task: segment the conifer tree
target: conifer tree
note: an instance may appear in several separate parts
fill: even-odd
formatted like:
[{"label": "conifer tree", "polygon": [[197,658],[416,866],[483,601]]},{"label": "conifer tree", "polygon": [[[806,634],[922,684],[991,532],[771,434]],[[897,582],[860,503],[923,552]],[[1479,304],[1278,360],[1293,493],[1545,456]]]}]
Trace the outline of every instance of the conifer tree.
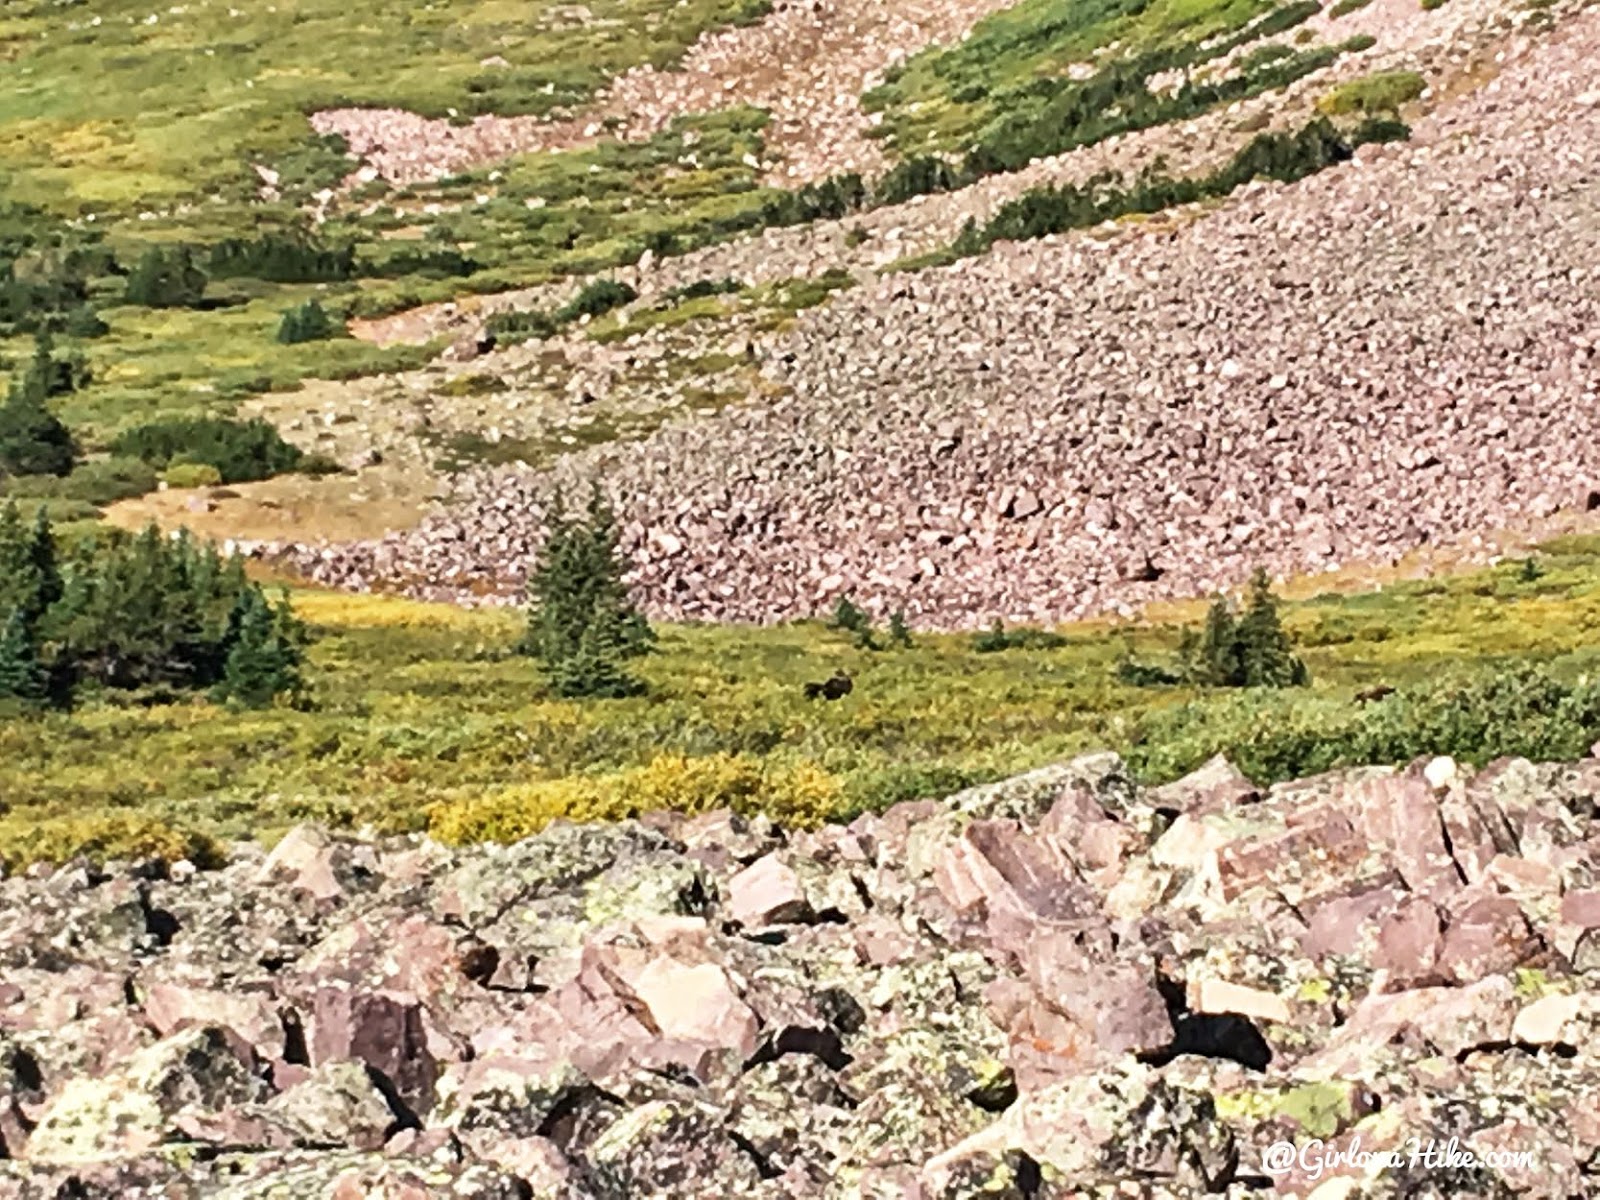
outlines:
[{"label": "conifer tree", "polygon": [[829,624],[832,628],[851,633],[857,633],[862,629],[870,626],[869,619],[865,611],[855,604],[849,595],[842,595],[836,602]]},{"label": "conifer tree", "polygon": [[1310,678],[1303,662],[1293,654],[1292,644],[1281,622],[1266,571],[1258,569],[1252,577],[1246,608],[1240,616],[1221,595],[1213,602],[1200,635],[1186,631],[1180,649],[1180,659],[1189,682],[1212,687],[1286,687],[1306,685]]},{"label": "conifer tree", "polygon": [[216,697],[245,707],[258,708],[269,706],[277,695],[297,692],[302,684],[300,669],[302,659],[300,630],[285,597],[277,608],[270,605],[259,587],[252,585],[240,593],[229,622],[226,656],[222,676],[214,691]]},{"label": "conifer tree", "polygon": [[569,516],[559,495],[552,505],[546,542],[530,575],[528,625],[519,649],[541,660],[553,691],[567,697],[614,697],[638,693],[643,686],[623,669],[622,661],[646,651],[655,636],[627,595],[613,514],[596,488],[584,517]]},{"label": "conifer tree", "polygon": [[888,641],[891,646],[902,649],[910,649],[913,644],[911,632],[903,609],[897,609],[891,614],[888,630]]},{"label": "conifer tree", "polygon": [[1241,686],[1291,687],[1304,685],[1309,680],[1305,666],[1292,652],[1292,644],[1281,623],[1276,601],[1271,592],[1271,581],[1265,570],[1258,568],[1252,578],[1247,606],[1237,625],[1236,635]]},{"label": "conifer tree", "polygon": [[1232,608],[1224,597],[1218,595],[1208,611],[1202,634],[1195,649],[1195,655],[1190,672],[1196,682],[1203,685],[1219,687],[1238,686],[1242,678],[1242,669],[1239,661],[1236,623]]},{"label": "conifer tree", "polygon": [[153,245],[145,251],[129,276],[126,289],[127,303],[156,308],[193,307],[202,301],[207,280],[205,275],[194,262],[192,252],[185,245],[166,250]]},{"label": "conifer tree", "polygon": [[337,325],[317,300],[313,298],[284,312],[277,334],[278,343],[294,344],[330,338],[336,333]]},{"label": "conifer tree", "polygon": [[0,512],[0,620],[11,611],[19,611],[30,625],[37,623],[61,596],[62,582],[57,565],[54,535],[45,510],[41,506],[30,528],[23,520],[14,502],[9,502]]},{"label": "conifer tree", "polygon": [[27,705],[41,704],[48,696],[48,675],[40,660],[40,650],[36,628],[19,609],[13,608],[0,625],[0,701],[20,701]]},{"label": "conifer tree", "polygon": [[13,382],[4,403],[0,405],[0,475],[66,475],[71,471],[76,455],[76,448],[70,431],[47,407],[50,384],[48,370],[41,370],[36,362],[19,380]]}]

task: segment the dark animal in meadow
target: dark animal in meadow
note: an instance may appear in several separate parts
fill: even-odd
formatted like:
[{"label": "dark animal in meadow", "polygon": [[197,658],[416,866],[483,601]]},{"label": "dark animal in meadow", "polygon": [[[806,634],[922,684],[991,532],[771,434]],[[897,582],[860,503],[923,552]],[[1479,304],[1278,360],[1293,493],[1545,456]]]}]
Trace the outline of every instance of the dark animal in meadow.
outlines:
[{"label": "dark animal in meadow", "polygon": [[830,701],[837,700],[849,694],[853,689],[853,682],[849,674],[842,670],[838,670],[826,681],[812,681],[804,684],[804,692],[808,699],[822,699]]},{"label": "dark animal in meadow", "polygon": [[1363,704],[1378,701],[1394,693],[1395,689],[1389,685],[1378,685],[1356,693],[1354,698],[1358,703]]}]

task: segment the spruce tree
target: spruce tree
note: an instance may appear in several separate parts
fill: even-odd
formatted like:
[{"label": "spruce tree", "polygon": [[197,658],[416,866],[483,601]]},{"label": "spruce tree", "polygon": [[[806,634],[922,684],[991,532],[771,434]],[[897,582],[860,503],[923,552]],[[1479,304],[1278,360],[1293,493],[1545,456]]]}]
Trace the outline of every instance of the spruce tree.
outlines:
[{"label": "spruce tree", "polygon": [[330,338],[335,334],[337,326],[319,302],[314,298],[283,313],[277,334],[278,343],[294,344]]},{"label": "spruce tree", "polygon": [[55,539],[46,511],[41,507],[30,527],[23,520],[14,502],[9,502],[0,512],[0,615],[17,610],[30,625],[37,623],[61,596],[62,582],[56,559]]},{"label": "spruce tree", "polygon": [[1218,596],[1209,609],[1190,672],[1196,683],[1217,687],[1239,686],[1242,680],[1236,624],[1232,608],[1224,597]]},{"label": "spruce tree", "polygon": [[193,307],[201,304],[207,280],[205,274],[194,264],[192,252],[185,245],[166,250],[153,246],[145,251],[129,276],[126,288],[127,303],[155,308]]},{"label": "spruce tree", "polygon": [[47,407],[50,382],[48,373],[42,373],[36,365],[13,383],[4,403],[0,405],[0,475],[66,475],[71,471],[76,455],[76,448],[70,431]]},{"label": "spruce tree", "polygon": [[867,613],[854,603],[849,595],[842,595],[837,601],[829,623],[832,628],[857,635],[861,630],[871,627]]},{"label": "spruce tree", "polygon": [[1265,570],[1258,568],[1251,580],[1249,598],[1244,612],[1237,624],[1236,636],[1241,686],[1287,687],[1304,685],[1308,678],[1305,666],[1292,652],[1292,644],[1281,623],[1276,601],[1271,592],[1271,581]]},{"label": "spruce tree", "polygon": [[298,623],[294,618],[285,597],[274,610],[258,586],[250,586],[240,593],[229,623],[227,650],[222,678],[213,691],[216,698],[254,709],[269,706],[278,695],[297,692],[301,686],[300,668],[302,660]]},{"label": "spruce tree", "polygon": [[545,543],[528,580],[529,606],[527,630],[518,649],[541,660],[552,690],[565,697],[614,697],[638,693],[643,686],[625,671],[622,660],[646,652],[655,635],[628,597],[613,514],[596,488],[584,517],[569,516],[559,495],[552,504]]},{"label": "spruce tree", "polygon": [[18,701],[30,706],[42,703],[48,696],[48,675],[40,660],[38,637],[34,624],[26,619],[22,611],[14,608],[3,619],[0,629],[0,701]]},{"label": "spruce tree", "polygon": [[903,649],[910,649],[913,644],[912,635],[903,609],[897,609],[891,614],[888,630],[888,642],[893,647]]}]

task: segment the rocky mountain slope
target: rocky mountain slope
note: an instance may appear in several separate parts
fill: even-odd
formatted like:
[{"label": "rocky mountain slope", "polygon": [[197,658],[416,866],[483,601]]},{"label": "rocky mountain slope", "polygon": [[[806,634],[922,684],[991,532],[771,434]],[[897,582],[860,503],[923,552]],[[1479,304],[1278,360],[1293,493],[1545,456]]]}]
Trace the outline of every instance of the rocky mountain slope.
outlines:
[{"label": "rocky mountain slope", "polygon": [[[1587,1196],[1598,1187],[1600,966],[1600,763],[1499,762],[1476,774],[1443,759],[1301,780],[1260,793],[1221,760],[1162,789],[1136,789],[1114,755],[1095,755],[937,801],[911,802],[845,826],[798,833],[720,813],[551,829],[519,845],[455,850],[424,841],[349,842],[301,826],[269,853],[241,845],[221,870],[158,861],[32,870],[0,886],[0,1197],[179,1197],[1057,1197],[1098,1195]],[[1343,1167],[1317,1179],[1313,1157],[1280,1172],[1271,1145],[1314,1140],[1397,1153],[1436,1138],[1502,1165]]]},{"label": "rocky mountain slope", "polygon": [[[1590,67],[1600,52],[1600,15],[1590,10],[1537,37],[1502,36],[1460,96],[1441,96],[1406,144],[1361,149],[1355,162],[1291,186],[1255,185],[1217,210],[1171,221],[1006,245],[946,268],[870,276],[787,331],[740,343],[772,390],[717,415],[671,421],[643,440],[608,443],[547,468],[490,470],[465,479],[455,505],[416,531],[328,554],[314,548],[295,557],[318,580],[359,585],[390,579],[432,595],[514,591],[537,535],[542,502],[554,480],[603,477],[625,510],[638,589],[654,612],[673,617],[766,620],[814,613],[844,590],[884,610],[901,605],[930,626],[1059,619],[1237,582],[1254,562],[1293,572],[1378,560],[1590,503],[1600,468],[1593,425],[1600,288],[1594,273],[1600,104]],[[771,247],[723,248],[718,268],[759,270]],[[959,212],[959,198],[933,197],[918,204]],[[647,350],[648,338],[610,348],[618,356]]]}]

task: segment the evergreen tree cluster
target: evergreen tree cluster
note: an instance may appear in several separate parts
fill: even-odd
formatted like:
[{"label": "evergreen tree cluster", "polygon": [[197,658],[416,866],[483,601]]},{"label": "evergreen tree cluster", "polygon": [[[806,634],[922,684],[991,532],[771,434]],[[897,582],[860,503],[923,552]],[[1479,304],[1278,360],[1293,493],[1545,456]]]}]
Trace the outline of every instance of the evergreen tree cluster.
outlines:
[{"label": "evergreen tree cluster", "polygon": [[189,247],[180,245],[171,247],[150,246],[144,252],[127,278],[125,299],[128,304],[157,308],[197,307],[202,303],[208,278],[195,261],[193,252]]},{"label": "evergreen tree cluster", "polygon": [[356,255],[354,245],[348,244],[325,246],[301,230],[290,233],[264,233],[252,239],[229,238],[213,245],[208,254],[207,271],[212,278],[245,277],[280,283],[316,283],[348,280],[356,274]]},{"label": "evergreen tree cluster", "polygon": [[627,595],[614,515],[596,488],[584,514],[569,514],[558,495],[550,513],[547,539],[528,581],[529,605],[527,631],[518,649],[540,661],[553,693],[563,697],[622,697],[641,693],[644,685],[627,671],[625,661],[649,651],[655,634]]},{"label": "evergreen tree cluster", "polygon": [[108,328],[89,305],[89,258],[79,253],[35,255],[26,260],[7,256],[0,251],[0,337],[57,332],[79,337],[98,337]]},{"label": "evergreen tree cluster", "polygon": [[1293,652],[1293,644],[1283,626],[1267,572],[1258,569],[1252,577],[1244,609],[1238,614],[1225,598],[1219,596],[1210,608],[1202,631],[1187,633],[1180,654],[1186,679],[1195,684],[1212,687],[1295,687],[1309,684],[1309,675],[1303,662]]},{"label": "evergreen tree cluster", "polygon": [[278,695],[298,692],[306,632],[284,599],[274,605],[245,575],[241,558],[223,559],[215,550],[184,535],[168,538],[151,525],[140,535],[86,539],[65,552],[42,510],[32,523],[25,521],[13,502],[0,511],[0,702],[67,705],[83,688],[182,690],[210,690],[215,699],[253,707],[268,704]]},{"label": "evergreen tree cluster", "polygon": [[1257,135],[1226,164],[1205,177],[1177,177],[1146,169],[1129,185],[1113,174],[1102,174],[1082,184],[1032,189],[1002,206],[983,227],[970,219],[953,246],[961,256],[982,253],[999,240],[1027,240],[1094,225],[1134,213],[1154,213],[1176,205],[1222,196],[1259,177],[1290,183],[1350,158],[1358,145],[1404,139],[1410,132],[1400,121],[1371,118],[1346,134],[1324,116],[1318,116],[1293,133],[1268,132]]},{"label": "evergreen tree cluster", "polygon": [[89,373],[80,354],[54,358],[48,334],[37,338],[34,353],[23,373],[10,384],[5,401],[0,404],[0,477],[23,475],[67,475],[72,470],[78,450],[69,429],[49,408],[47,402],[52,396],[77,390],[88,382]]},{"label": "evergreen tree cluster", "polygon": [[284,312],[277,333],[277,341],[282,344],[295,344],[331,338],[342,331],[340,325],[327,312],[317,300],[313,298]]},{"label": "evergreen tree cluster", "polygon": [[285,441],[272,424],[258,418],[243,422],[227,418],[168,418],[137,426],[118,435],[109,447],[115,455],[138,459],[160,471],[179,463],[202,464],[215,467],[223,483],[230,484],[264,479],[305,466],[307,456],[297,447]]},{"label": "evergreen tree cluster", "polygon": [[470,275],[480,269],[481,264],[451,247],[425,248],[403,245],[379,257],[366,257],[356,265],[359,275],[381,278],[399,278],[411,275],[420,275],[433,278],[457,277]]}]

